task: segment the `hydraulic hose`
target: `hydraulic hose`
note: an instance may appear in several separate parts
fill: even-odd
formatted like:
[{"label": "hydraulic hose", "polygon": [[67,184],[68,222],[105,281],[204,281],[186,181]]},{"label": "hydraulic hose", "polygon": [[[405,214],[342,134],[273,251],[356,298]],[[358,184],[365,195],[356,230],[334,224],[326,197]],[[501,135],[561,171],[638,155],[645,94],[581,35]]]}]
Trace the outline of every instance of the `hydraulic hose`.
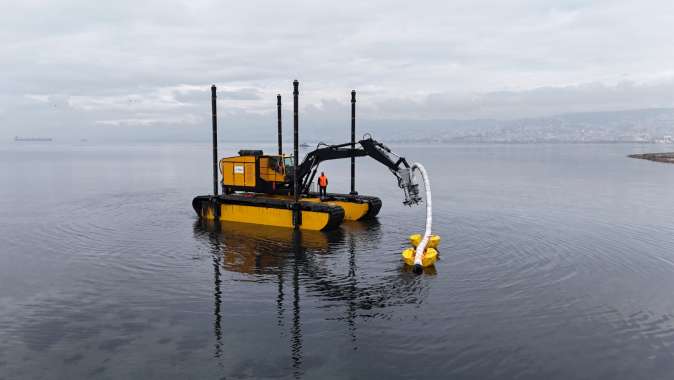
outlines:
[{"label": "hydraulic hose", "polygon": [[416,248],[414,262],[415,271],[422,271],[422,259],[431,235],[432,221],[432,205],[430,181],[427,173],[423,165],[419,163],[415,163],[410,167],[413,173],[415,169],[420,172],[423,180],[426,193],[426,225],[424,234],[422,239]]}]

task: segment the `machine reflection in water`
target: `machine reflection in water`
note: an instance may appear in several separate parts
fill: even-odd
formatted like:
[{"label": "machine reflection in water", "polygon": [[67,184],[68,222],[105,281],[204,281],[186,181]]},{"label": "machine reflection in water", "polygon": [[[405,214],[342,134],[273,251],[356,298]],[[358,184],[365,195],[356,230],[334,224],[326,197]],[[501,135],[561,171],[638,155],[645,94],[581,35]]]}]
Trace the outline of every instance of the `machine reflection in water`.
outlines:
[{"label": "machine reflection in water", "polygon": [[[304,287],[303,295],[321,300],[333,307],[336,301],[345,307],[346,315],[330,319],[345,320],[353,349],[358,349],[357,319],[372,314],[372,310],[402,304],[417,303],[421,301],[425,289],[420,289],[420,281],[409,271],[404,268],[398,272],[367,281],[358,274],[358,255],[367,251],[381,239],[381,226],[377,220],[347,222],[337,229],[329,232],[307,231],[265,226],[202,220],[195,221],[194,232],[196,239],[208,239],[213,262],[214,278],[214,327],[215,341],[214,356],[219,357],[223,354],[222,335],[222,304],[228,302],[222,297],[223,275],[222,270],[249,275],[263,276],[267,282],[270,278],[275,280],[277,289],[276,304],[277,326],[282,331],[290,330],[290,354],[294,376],[302,376],[303,340],[301,309],[300,286]],[[331,267],[326,266],[322,260],[326,256],[333,256],[344,253],[348,255],[348,264],[341,274]],[[291,308],[291,321],[286,321],[286,311]],[[423,269],[432,275],[433,267]]]}]

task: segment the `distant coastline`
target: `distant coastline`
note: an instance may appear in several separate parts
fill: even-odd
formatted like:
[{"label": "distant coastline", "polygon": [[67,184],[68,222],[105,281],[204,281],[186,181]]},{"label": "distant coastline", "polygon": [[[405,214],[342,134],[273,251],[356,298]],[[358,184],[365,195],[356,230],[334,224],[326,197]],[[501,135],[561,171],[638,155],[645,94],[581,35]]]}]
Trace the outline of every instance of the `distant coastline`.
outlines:
[{"label": "distant coastline", "polygon": [[21,137],[15,136],[14,141],[17,142],[49,142],[53,141],[52,138],[48,138],[30,137]]},{"label": "distant coastline", "polygon": [[674,163],[674,152],[669,152],[667,153],[655,153],[637,154],[629,155],[628,157],[632,158],[649,160],[659,162],[670,163]]}]

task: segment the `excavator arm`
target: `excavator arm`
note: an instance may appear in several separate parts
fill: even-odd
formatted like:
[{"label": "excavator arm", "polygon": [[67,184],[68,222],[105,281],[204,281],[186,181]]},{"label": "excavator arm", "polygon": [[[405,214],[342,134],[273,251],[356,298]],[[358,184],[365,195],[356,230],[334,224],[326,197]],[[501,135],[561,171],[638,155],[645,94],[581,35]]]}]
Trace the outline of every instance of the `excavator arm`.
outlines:
[{"label": "excavator arm", "polygon": [[351,143],[347,143],[336,145],[326,145],[322,144],[315,150],[307,154],[304,160],[298,167],[298,179],[301,186],[302,193],[307,193],[310,185],[315,177],[319,164],[324,161],[338,159],[369,156],[386,166],[393,174],[396,177],[399,187],[403,190],[405,198],[403,202],[406,205],[415,205],[421,202],[421,198],[419,195],[418,184],[415,183],[412,175],[410,165],[404,157],[397,156],[387,147],[383,144],[369,137],[358,142],[356,147],[351,148]]}]

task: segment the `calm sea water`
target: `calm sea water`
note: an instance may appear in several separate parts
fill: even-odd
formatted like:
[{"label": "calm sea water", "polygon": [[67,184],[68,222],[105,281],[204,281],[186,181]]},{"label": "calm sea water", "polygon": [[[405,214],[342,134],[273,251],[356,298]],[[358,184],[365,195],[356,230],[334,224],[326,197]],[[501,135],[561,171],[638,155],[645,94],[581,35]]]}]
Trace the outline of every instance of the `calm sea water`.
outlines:
[{"label": "calm sea water", "polygon": [[[629,145],[467,145],[395,146],[396,152],[426,165],[432,180],[435,230],[443,239],[436,269],[419,276],[404,270],[399,256],[409,234],[423,231],[424,209],[401,206],[402,196],[389,172],[372,160],[358,159],[358,189],[362,194],[379,195],[385,202],[377,221],[345,224],[336,232],[294,234],[289,230],[230,224],[220,229],[199,223],[191,207],[192,196],[210,191],[210,145],[69,145],[25,143],[0,145],[0,379],[142,378],[375,378],[672,379],[674,366],[674,166],[629,158],[625,155],[674,147]],[[348,161],[326,164],[332,191],[348,191]]]}]

